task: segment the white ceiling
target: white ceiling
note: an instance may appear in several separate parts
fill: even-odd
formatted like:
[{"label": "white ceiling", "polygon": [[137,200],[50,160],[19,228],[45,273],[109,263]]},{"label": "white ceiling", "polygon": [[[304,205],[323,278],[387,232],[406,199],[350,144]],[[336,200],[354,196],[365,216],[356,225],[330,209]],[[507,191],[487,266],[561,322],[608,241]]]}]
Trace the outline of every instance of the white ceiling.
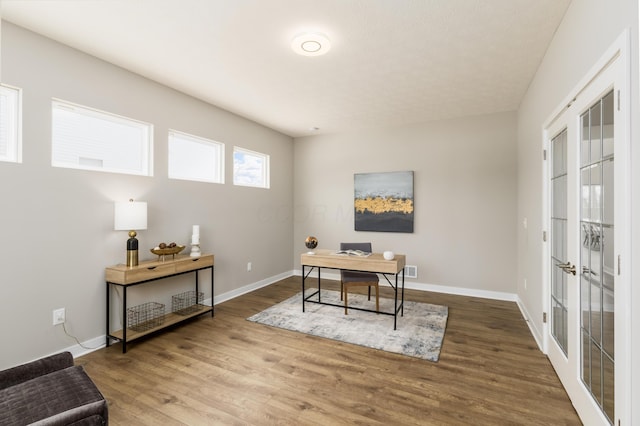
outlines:
[{"label": "white ceiling", "polygon": [[[380,126],[391,126],[488,113],[516,110],[571,0],[1,0],[2,18],[291,136],[340,132]],[[322,57],[305,57],[294,54],[290,47],[291,38],[306,30],[325,33],[332,42],[331,50]]]}]

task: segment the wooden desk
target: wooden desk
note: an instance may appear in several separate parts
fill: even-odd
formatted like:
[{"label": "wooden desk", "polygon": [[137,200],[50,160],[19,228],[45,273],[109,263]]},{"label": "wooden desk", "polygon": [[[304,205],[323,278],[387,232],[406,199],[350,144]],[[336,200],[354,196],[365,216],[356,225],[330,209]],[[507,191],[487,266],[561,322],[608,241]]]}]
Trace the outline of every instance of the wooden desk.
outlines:
[{"label": "wooden desk", "polygon": [[[122,342],[122,352],[126,353],[126,343],[166,327],[209,312],[214,315],[213,305],[214,291],[214,254],[204,254],[198,257],[191,257],[187,255],[176,255],[174,259],[144,261],[137,266],[129,267],[121,264],[105,268],[106,286],[106,346],[110,346],[110,340],[115,339]],[[195,294],[199,291],[198,271],[211,268],[211,294],[212,306],[202,305],[195,305],[187,315],[182,314],[168,313],[164,317],[161,325],[142,331],[137,331],[127,327],[127,288],[174,276],[190,273],[195,273]],[[118,286],[123,289],[122,312],[122,330],[110,332],[110,304],[111,294],[110,290],[112,286]]]},{"label": "wooden desk", "polygon": [[[320,298],[321,280],[320,272],[321,268],[375,273],[382,274],[387,281],[394,290],[394,312],[379,312],[372,310],[354,307],[348,308],[394,316],[394,331],[397,327],[397,316],[398,312],[403,316],[404,290],[404,269],[406,261],[405,255],[396,254],[393,260],[384,260],[382,253],[373,253],[369,256],[365,257],[350,255],[341,255],[335,254],[336,250],[315,250],[313,254],[305,253],[301,254],[302,277],[302,308],[305,312],[305,302],[325,304],[344,308],[344,306],[322,302]],[[315,267],[318,271],[317,285],[318,289],[310,295],[305,296],[305,281]],[[393,274],[395,278],[395,284],[389,280],[387,274]],[[398,277],[401,272],[401,287],[398,283]],[[319,300],[309,300],[317,294]],[[401,288],[400,301],[398,305],[398,294]],[[306,274],[306,267],[310,268]]]}]

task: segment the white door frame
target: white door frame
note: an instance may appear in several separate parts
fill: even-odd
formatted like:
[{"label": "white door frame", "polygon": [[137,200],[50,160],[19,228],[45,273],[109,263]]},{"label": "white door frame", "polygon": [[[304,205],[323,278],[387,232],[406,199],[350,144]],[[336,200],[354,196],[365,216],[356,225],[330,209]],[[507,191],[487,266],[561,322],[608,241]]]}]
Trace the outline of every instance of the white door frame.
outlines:
[{"label": "white door frame", "polygon": [[[631,149],[630,135],[631,117],[630,83],[631,79],[629,30],[625,30],[616,40],[543,124],[542,131],[542,147],[549,154],[549,139],[556,135],[550,133],[549,129],[557,130],[553,124],[570,108],[573,103],[610,64],[617,60],[624,74],[621,84],[616,90],[616,98],[623,122],[621,128],[622,132],[616,133],[616,148],[614,156],[616,163],[616,209],[621,211],[621,224],[615,226],[627,231],[631,229]],[[615,299],[616,309],[616,331],[615,348],[616,360],[615,383],[616,406],[614,423],[631,424],[631,359],[630,355],[631,343],[631,232],[615,232],[616,254],[622,258],[621,265],[616,278],[618,282],[625,284],[616,287]],[[547,236],[549,235],[550,223],[549,159],[543,160],[542,223]],[[542,301],[543,311],[549,313],[551,308],[550,303],[550,255],[549,243],[544,243],[542,256],[543,278]],[[548,356],[550,347],[550,322],[543,323],[542,349]],[[590,401],[573,401],[580,398],[586,388],[579,392],[563,383],[574,406],[580,406]],[[598,418],[585,418],[582,412],[581,420],[586,424],[609,424],[603,414]],[[574,346],[579,348],[579,342],[574,342]],[[575,373],[580,378],[579,369]],[[578,264],[579,258],[573,261]]]}]

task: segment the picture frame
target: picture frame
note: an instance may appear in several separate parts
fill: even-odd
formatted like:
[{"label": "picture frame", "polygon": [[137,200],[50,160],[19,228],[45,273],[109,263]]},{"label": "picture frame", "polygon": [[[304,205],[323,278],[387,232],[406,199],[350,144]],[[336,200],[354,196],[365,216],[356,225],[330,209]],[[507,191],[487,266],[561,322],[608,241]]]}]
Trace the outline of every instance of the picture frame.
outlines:
[{"label": "picture frame", "polygon": [[354,173],[354,226],[356,231],[413,233],[414,227],[414,196],[413,187],[414,175],[413,171],[402,171],[400,172],[363,173]]}]

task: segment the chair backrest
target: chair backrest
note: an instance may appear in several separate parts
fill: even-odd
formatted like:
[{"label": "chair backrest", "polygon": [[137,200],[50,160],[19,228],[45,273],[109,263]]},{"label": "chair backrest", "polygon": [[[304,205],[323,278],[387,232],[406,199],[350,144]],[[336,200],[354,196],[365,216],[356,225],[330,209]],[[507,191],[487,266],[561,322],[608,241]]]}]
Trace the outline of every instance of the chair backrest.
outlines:
[{"label": "chair backrest", "polygon": [[[348,281],[371,282],[378,282],[378,278],[377,274],[366,272],[360,272],[348,271],[340,270],[341,278],[342,282]],[[359,250],[371,253],[372,251],[372,246],[371,242],[363,242],[359,243],[340,243],[340,250]]]},{"label": "chair backrest", "polygon": [[372,252],[372,246],[371,242],[364,242],[360,243],[340,243],[340,250],[360,250],[366,252]]}]

